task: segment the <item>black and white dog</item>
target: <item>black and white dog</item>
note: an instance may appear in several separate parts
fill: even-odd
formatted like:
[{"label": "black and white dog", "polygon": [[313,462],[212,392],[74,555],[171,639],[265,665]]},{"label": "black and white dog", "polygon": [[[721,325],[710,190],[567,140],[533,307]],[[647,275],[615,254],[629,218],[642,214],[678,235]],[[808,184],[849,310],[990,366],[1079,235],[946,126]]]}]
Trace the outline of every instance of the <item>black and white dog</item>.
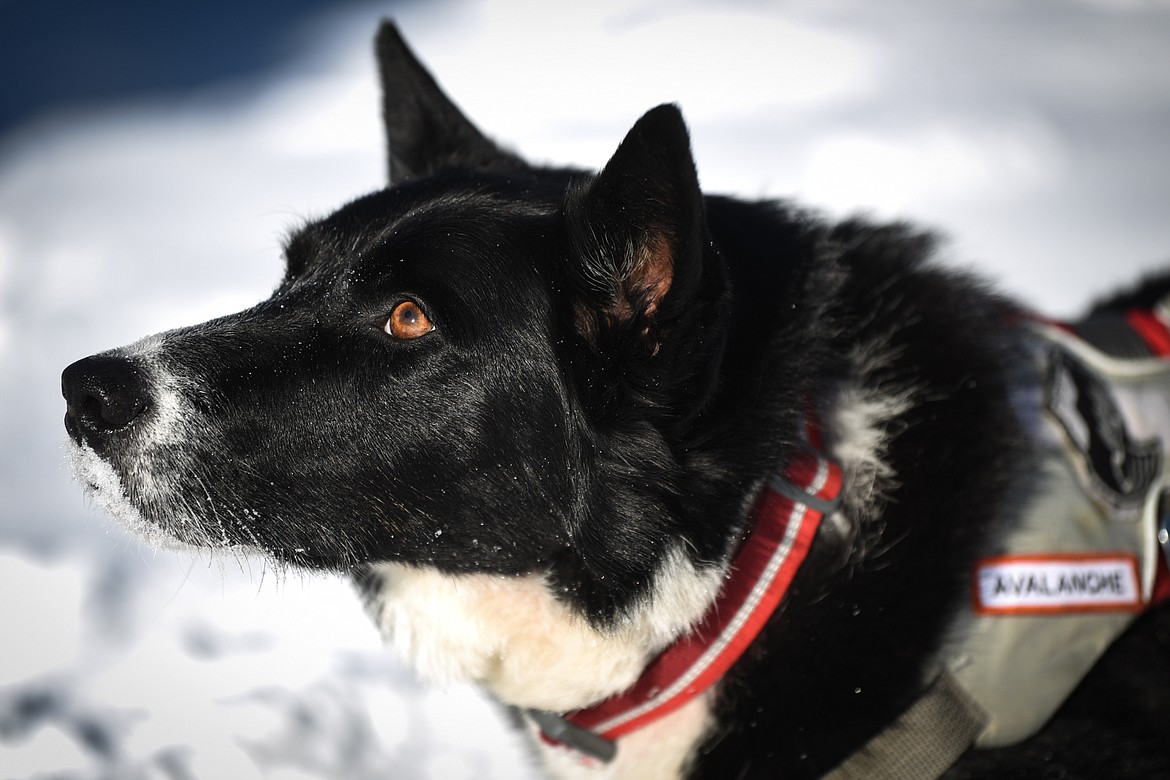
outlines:
[{"label": "black and white dog", "polygon": [[428,679],[477,681],[508,707],[551,776],[670,778],[1170,777],[1170,616],[1155,605],[1168,591],[1157,540],[1170,415],[1164,278],[1109,300],[1072,326],[1041,321],[973,279],[932,263],[932,236],[902,224],[830,223],[798,207],[701,194],[680,111],[661,105],[640,118],[600,173],[533,166],[490,141],[455,108],[388,23],[378,35],[391,184],[295,231],[287,245],[287,274],[271,298],[248,310],[74,362],[62,376],[74,469],[102,507],[124,522],[197,546],[260,551],[285,564],[352,572],[389,642]]}]

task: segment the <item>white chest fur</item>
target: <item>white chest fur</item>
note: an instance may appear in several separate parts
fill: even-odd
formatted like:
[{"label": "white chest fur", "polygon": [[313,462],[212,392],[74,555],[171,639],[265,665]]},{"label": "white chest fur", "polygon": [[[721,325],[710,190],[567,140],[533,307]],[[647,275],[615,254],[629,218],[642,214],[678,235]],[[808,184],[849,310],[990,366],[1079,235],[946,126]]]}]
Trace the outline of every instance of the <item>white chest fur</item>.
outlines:
[{"label": "white chest fur", "polygon": [[482,574],[454,575],[396,564],[380,564],[374,569],[383,582],[370,608],[386,639],[423,678],[442,683],[462,681],[480,684],[506,704],[561,712],[581,708],[628,688],[639,676],[649,659],[700,619],[717,592],[721,574],[716,569],[697,571],[682,552],[674,552],[665,558],[651,595],[611,630],[601,631],[554,597],[542,576],[508,577]]},{"label": "white chest fur", "polygon": [[[479,574],[454,576],[398,564],[381,564],[374,568],[382,583],[370,609],[388,642],[422,677],[441,683],[460,681],[480,684],[501,701],[516,706],[562,712],[583,707],[631,687],[649,660],[702,616],[719,588],[719,571],[696,571],[684,554],[669,554],[659,571],[652,597],[610,631],[601,632],[555,598],[540,576],[506,577]],[[606,766],[586,764],[578,753],[541,742],[534,727],[529,727],[547,773],[557,778],[676,778],[707,727],[710,715],[706,697],[700,697],[673,713],[622,739],[618,757]]]}]

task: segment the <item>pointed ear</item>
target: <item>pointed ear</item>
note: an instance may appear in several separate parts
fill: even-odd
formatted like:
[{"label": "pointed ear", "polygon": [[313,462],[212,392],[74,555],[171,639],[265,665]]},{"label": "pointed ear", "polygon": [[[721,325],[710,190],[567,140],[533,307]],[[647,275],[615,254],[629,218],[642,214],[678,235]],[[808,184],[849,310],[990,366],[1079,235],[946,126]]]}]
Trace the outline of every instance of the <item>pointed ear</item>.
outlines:
[{"label": "pointed ear", "polygon": [[564,208],[571,255],[569,275],[576,292],[576,326],[579,334],[595,344],[606,332],[630,334],[652,354],[658,353],[662,324],[670,322],[700,279],[706,242],[704,210],[685,125],[677,106],[662,105],[646,113],[632,128],[602,172],[584,186],[569,193]]},{"label": "pointed ear", "polygon": [[395,184],[406,179],[454,169],[507,172],[526,169],[527,165],[518,157],[502,150],[480,132],[456,107],[410,50],[392,21],[384,21],[377,34],[376,49],[383,93],[383,115],[389,150],[389,181]]}]

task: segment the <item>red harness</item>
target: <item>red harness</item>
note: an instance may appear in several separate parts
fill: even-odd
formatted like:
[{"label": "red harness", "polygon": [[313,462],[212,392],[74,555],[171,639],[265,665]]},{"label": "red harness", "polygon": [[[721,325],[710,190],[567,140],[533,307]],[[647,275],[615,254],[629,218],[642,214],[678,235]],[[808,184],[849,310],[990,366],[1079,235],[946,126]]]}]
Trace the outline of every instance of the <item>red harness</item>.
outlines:
[{"label": "red harness", "polygon": [[773,475],[757,500],[750,530],[733,558],[726,583],[700,623],[653,660],[633,687],[593,706],[561,717],[542,712],[530,712],[547,742],[566,745],[598,760],[609,761],[615,753],[614,740],[674,711],[712,687],[744,653],[782,601],[796,573],[806,557],[823,517],[836,509],[842,485],[841,466],[819,454],[805,450],[794,457],[781,474]]}]

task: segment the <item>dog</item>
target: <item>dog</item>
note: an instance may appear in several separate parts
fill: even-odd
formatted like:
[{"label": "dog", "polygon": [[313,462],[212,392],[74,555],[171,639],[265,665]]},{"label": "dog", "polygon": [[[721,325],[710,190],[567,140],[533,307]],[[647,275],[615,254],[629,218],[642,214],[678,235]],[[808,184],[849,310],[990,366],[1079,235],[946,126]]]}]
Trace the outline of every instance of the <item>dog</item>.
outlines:
[{"label": "dog", "polygon": [[553,777],[700,778],[1170,777],[1170,632],[1160,506],[1166,470],[1170,276],[1151,278],[1098,304],[1078,323],[1051,323],[934,259],[935,237],[911,225],[829,220],[792,204],[702,194],[680,110],[663,104],[639,118],[600,172],[532,165],[487,138],[449,99],[388,22],[377,35],[391,184],[294,231],[286,246],[287,272],[273,296],[248,310],[84,358],[62,373],[72,469],[104,510],[147,535],[205,548],[257,551],[285,565],[350,572],[389,644],[427,679],[482,684],[529,736],[536,761]]}]

